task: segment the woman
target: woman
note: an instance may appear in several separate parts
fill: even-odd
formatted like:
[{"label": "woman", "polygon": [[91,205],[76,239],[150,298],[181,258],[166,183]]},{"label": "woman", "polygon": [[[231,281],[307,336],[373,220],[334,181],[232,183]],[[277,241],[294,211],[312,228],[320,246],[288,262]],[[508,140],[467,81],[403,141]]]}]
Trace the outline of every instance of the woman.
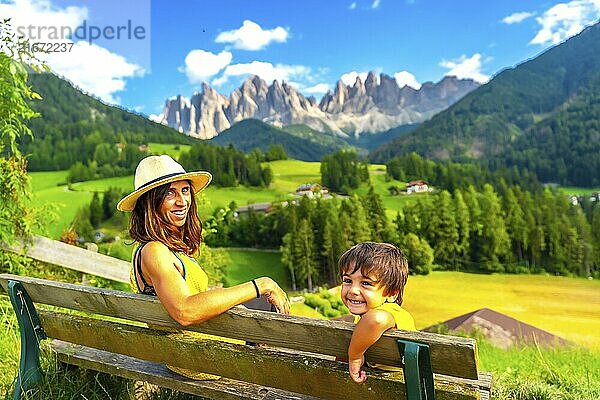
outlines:
[{"label": "woman", "polygon": [[281,313],[289,313],[289,301],[284,291],[271,278],[263,277],[232,287],[208,290],[208,276],[191,256],[198,252],[201,241],[202,226],[197,214],[195,195],[207,186],[212,178],[210,173],[203,171],[187,173],[182,166],[167,155],[146,157],[137,165],[134,182],[135,191],[123,198],[117,205],[118,211],[132,211],[129,230],[131,237],[136,243],[132,258],[132,289],[137,292],[157,296],[170,316],[183,326],[201,323],[226,311],[235,306],[262,296]]}]

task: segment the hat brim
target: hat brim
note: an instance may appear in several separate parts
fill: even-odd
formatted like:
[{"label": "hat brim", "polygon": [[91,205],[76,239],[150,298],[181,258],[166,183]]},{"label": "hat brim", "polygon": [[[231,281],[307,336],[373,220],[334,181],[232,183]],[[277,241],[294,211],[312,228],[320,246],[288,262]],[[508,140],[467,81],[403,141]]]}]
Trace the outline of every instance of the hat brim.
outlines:
[{"label": "hat brim", "polygon": [[212,176],[209,172],[203,171],[184,173],[156,181],[133,192],[122,199],[117,205],[117,209],[120,211],[129,212],[134,210],[137,199],[143,194],[159,186],[169,183],[184,180],[190,180],[193,188],[194,194],[196,194],[206,188],[212,180]]}]

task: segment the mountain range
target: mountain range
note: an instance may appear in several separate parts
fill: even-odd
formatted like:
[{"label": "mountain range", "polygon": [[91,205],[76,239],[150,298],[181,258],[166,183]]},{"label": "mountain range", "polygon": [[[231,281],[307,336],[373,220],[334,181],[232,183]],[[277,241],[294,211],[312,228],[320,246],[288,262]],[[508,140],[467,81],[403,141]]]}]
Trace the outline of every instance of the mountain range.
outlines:
[{"label": "mountain range", "polygon": [[448,76],[436,83],[426,82],[418,90],[408,86],[399,87],[395,79],[387,75],[370,72],[363,82],[359,76],[351,87],[338,80],[334,91],[329,91],[319,102],[313,97],[305,97],[289,84],[275,80],[269,85],[258,76],[250,76],[227,97],[219,93],[206,83],[202,83],[202,90],[188,99],[181,95],[167,100],[161,116],[160,122],[190,136],[209,140],[241,120],[257,119],[277,127],[298,124],[303,124],[317,131],[336,134],[341,137],[358,136],[362,133],[382,132],[401,125],[420,123],[446,108],[480,85],[476,81]]},{"label": "mountain range", "polygon": [[375,162],[383,162],[394,156],[414,151],[426,158],[467,162],[476,161],[494,168],[517,167],[535,172],[541,181],[582,186],[600,186],[600,24],[596,24],[534,58],[499,73],[486,84],[473,91],[408,134],[400,136],[372,152],[369,158]]},{"label": "mountain range", "polygon": [[[186,119],[202,133],[210,128],[217,132],[214,122],[219,122],[220,135],[212,141],[220,144],[233,143],[237,148],[249,150],[264,143],[281,142],[291,156],[318,161],[324,153],[350,145],[370,149],[380,144],[369,156],[372,162],[385,162],[397,155],[414,151],[426,158],[481,163],[494,169],[516,167],[534,172],[541,181],[582,186],[600,186],[600,25],[596,24],[534,58],[499,73],[486,84],[473,90],[447,108],[421,124],[396,127],[383,133],[353,136],[361,129],[344,131],[336,124],[348,115],[353,118],[382,115],[386,118],[403,103],[399,100],[412,93],[412,111],[426,103],[442,107],[443,101],[432,95],[436,92],[447,100],[458,95],[457,88],[469,83],[451,77],[416,91],[407,87],[395,89],[391,78],[370,73],[364,84],[359,78],[351,88],[340,83],[318,103],[315,98],[305,98],[290,85],[274,83],[270,86],[257,77],[250,78],[227,99],[207,85],[203,91],[188,102],[182,96],[167,102],[165,118],[179,121],[178,130],[184,130]],[[194,143],[195,138],[118,107],[107,105],[81,91],[66,81],[52,74],[31,74],[29,83],[44,99],[30,103],[42,116],[28,122],[34,133],[34,140],[25,137],[20,140],[21,151],[29,155],[29,170],[67,169],[76,162],[110,161],[117,143],[137,145],[150,142],[175,143]],[[318,123],[322,129],[311,128],[309,124],[294,124],[295,118]],[[253,114],[257,119],[245,122]],[[322,120],[309,115],[328,117]],[[237,119],[230,119],[234,110]]]}]

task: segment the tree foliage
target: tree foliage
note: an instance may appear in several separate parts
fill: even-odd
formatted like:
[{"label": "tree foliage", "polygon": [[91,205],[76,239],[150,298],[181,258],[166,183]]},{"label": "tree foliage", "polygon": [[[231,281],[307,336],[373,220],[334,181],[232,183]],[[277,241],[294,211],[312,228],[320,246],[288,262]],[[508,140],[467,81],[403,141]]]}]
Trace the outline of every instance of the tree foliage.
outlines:
[{"label": "tree foliage", "polygon": [[26,171],[27,162],[18,149],[17,140],[24,136],[31,136],[31,132],[25,123],[37,115],[28,104],[28,100],[40,98],[27,84],[28,73],[25,62],[33,57],[27,51],[21,40],[11,33],[9,20],[1,20],[0,25],[0,155],[0,205],[0,241],[11,242],[16,238],[29,236],[32,225],[35,221],[33,209],[28,205],[30,193]]},{"label": "tree foliage", "polygon": [[363,182],[367,182],[369,179],[367,164],[364,160],[360,160],[356,152],[348,150],[342,150],[325,156],[322,160],[320,169],[321,171],[321,182],[332,191],[348,193],[352,189],[356,189]]}]

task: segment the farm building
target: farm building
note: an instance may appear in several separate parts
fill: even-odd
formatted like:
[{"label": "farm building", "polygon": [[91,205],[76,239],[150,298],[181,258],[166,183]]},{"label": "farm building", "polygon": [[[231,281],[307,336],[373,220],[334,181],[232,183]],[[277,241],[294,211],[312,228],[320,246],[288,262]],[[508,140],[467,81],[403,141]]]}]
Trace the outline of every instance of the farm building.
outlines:
[{"label": "farm building", "polygon": [[445,325],[451,333],[479,331],[482,334],[494,345],[504,349],[516,344],[532,344],[536,343],[540,345],[550,346],[559,345],[569,345],[569,342],[548,332],[503,314],[487,308],[483,308],[476,311],[462,315],[433,326],[423,329],[423,331],[436,332],[440,325]]},{"label": "farm building", "polygon": [[324,198],[329,196],[329,192],[327,188],[320,185],[316,183],[311,183],[307,184],[303,184],[299,186],[296,190],[294,194],[298,196],[306,196],[310,198],[316,197],[320,197]]},{"label": "farm building", "polygon": [[414,180],[416,181],[412,181],[407,184],[406,189],[407,194],[416,193],[427,192],[429,189],[427,182],[423,180]]},{"label": "farm building", "polygon": [[262,213],[267,214],[271,211],[273,207],[271,203],[253,203],[255,204],[250,204],[243,206],[239,206],[237,209],[237,214],[239,215],[243,215],[248,213],[250,209],[257,213]]}]

